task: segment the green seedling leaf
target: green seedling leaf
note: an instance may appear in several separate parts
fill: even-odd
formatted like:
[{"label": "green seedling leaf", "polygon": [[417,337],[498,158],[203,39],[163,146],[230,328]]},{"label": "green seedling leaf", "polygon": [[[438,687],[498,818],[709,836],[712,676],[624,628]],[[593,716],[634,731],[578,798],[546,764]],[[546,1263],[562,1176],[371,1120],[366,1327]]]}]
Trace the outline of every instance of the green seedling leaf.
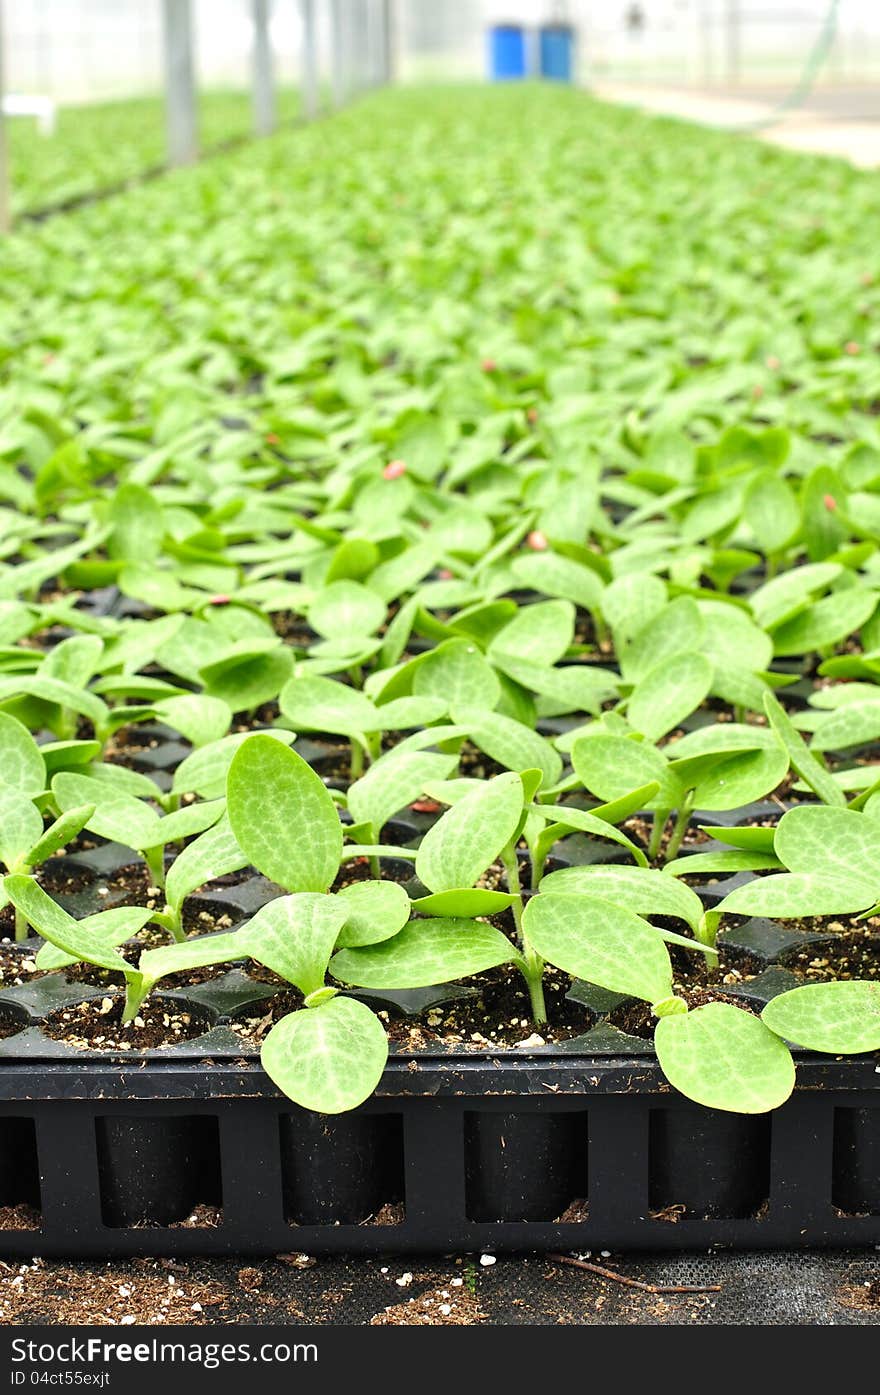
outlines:
[{"label": "green seedling leaf", "polygon": [[497,705],[501,695],[500,683],[492,668],[474,643],[465,639],[451,639],[440,644],[416,664],[413,671],[413,692],[418,695],[442,693],[450,711],[454,714],[460,709],[468,710],[474,708],[490,711]]},{"label": "green seedling leaf", "polygon": [[667,733],[701,704],[710,691],[714,671],[711,662],[701,655],[684,653],[663,662],[640,679],[630,697],[627,709],[628,718],[632,726],[654,741]]},{"label": "green seedling leaf", "polygon": [[561,598],[592,612],[601,609],[603,589],[600,579],[590,568],[568,558],[552,552],[519,555],[511,561],[511,570],[519,586],[532,589],[542,595]]},{"label": "green seedling leaf", "polygon": [[[232,760],[239,747],[255,733],[243,732],[228,736],[204,746],[185,758],[176,769],[172,789],[174,794],[195,793],[208,800],[225,796],[228,773]],[[269,736],[285,745],[290,745],[295,738],[295,733],[278,729],[272,729],[258,734]]]},{"label": "green seedling leaf", "polygon": [[26,855],[24,861],[27,868],[35,868],[40,866],[80,833],[94,813],[94,805],[85,805],[73,808],[63,814],[50,825]]},{"label": "green seedling leaf", "polygon": [[493,890],[478,888],[472,889],[465,888],[444,891],[416,899],[412,903],[413,909],[424,915],[455,918],[472,918],[499,914],[513,904],[516,899],[513,895]]},{"label": "green seedling leaf", "polygon": [[521,607],[517,614],[494,638],[489,647],[489,656],[510,655],[519,657],[534,663],[553,665],[563,656],[573,641],[576,611],[569,601],[555,600]]},{"label": "green seedling leaf", "polygon": [[372,635],[385,621],[386,607],[375,591],[352,580],[336,580],[321,590],[308,608],[309,622],[315,631],[326,638],[363,640],[365,636]]},{"label": "green seedling leaf", "polygon": [[224,815],[218,822],[184,848],[172,864],[166,878],[165,893],[169,907],[175,917],[179,917],[184,900],[192,892],[204,884],[247,866],[248,858],[239,845],[231,828],[228,816]]},{"label": "green seedling leaf", "polygon": [[153,847],[163,847],[170,843],[175,843],[202,833],[217,823],[225,811],[226,801],[222,799],[200,802],[185,806],[160,819],[156,831],[157,837]]},{"label": "green seedling leaf", "polygon": [[767,582],[753,593],[751,599],[752,610],[759,624],[769,630],[811,606],[813,596],[825,589],[841,576],[843,569],[838,563],[821,562],[795,568],[778,576]]},{"label": "green seedling leaf", "polygon": [[523,928],[530,944],[543,959],[575,977],[612,991],[638,997],[652,1003],[672,996],[672,970],[668,953],[659,934],[645,919],[598,895],[542,893],[528,901],[523,917]]},{"label": "green seedling leaf", "polygon": [[512,962],[519,957],[517,949],[499,930],[480,921],[444,918],[410,922],[398,934],[382,943],[362,948],[341,950],[331,959],[330,970],[333,977],[344,983],[365,988],[400,989],[428,987],[480,973],[504,963]]},{"label": "green seedling leaf", "polygon": [[769,722],[788,752],[791,765],[824,804],[841,807],[845,806],[846,800],[843,791],[811,753],[806,744],[775,697],[768,693],[764,699],[764,707]]},{"label": "green seedling leaf", "polygon": [[457,756],[437,753],[393,750],[370,767],[366,774],[350,786],[348,792],[348,809],[357,824],[369,824],[377,836],[388,820],[419,798],[428,784],[445,779],[458,763]]},{"label": "green seedling leaf", "polygon": [[356,1107],[374,1092],[382,1076],[388,1053],[388,1041],[381,1024],[367,1005],[351,998],[335,997],[314,1008],[306,1008],[288,1015],[272,1028],[261,1048],[261,1061],[265,1071],[283,1093],[301,1107],[325,1114],[341,1113]]},{"label": "green seedling leaf", "polygon": [[334,802],[320,778],[298,754],[267,735],[256,734],[240,746],[230,765],[227,788],[228,814],[233,835],[250,862],[267,877],[289,891],[327,891],[336,876],[342,852],[343,833]]},{"label": "green seedling leaf", "polygon": [[86,962],[125,975],[126,979],[139,980],[140,975],[115,949],[103,946],[100,940],[84,922],[78,922],[59,906],[32,878],[22,875],[12,875],[5,878],[4,889],[9,899],[28,921],[43,937],[65,953],[75,962]]},{"label": "green seedling leaf", "polygon": [[815,872],[831,873],[836,870],[843,876],[858,876],[873,881],[880,887],[880,850],[873,821],[857,811],[809,805],[801,805],[787,811],[778,824],[774,840],[774,850],[785,866],[792,872]]},{"label": "green seedling leaf", "polygon": [[157,846],[161,841],[159,816],[154,810],[133,796],[124,793],[88,775],[71,772],[61,772],[52,779],[52,792],[58,806],[63,812],[92,803],[95,811],[86,826],[99,836],[137,850]]},{"label": "green seedling leaf", "polygon": [[250,957],[296,986],[306,996],[323,986],[327,968],[338,936],[346,920],[347,907],[339,898],[306,892],[278,898],[263,906],[238,933],[237,937]]},{"label": "green seedling leaf", "polygon": [[354,882],[336,893],[336,899],[342,906],[347,918],[336,940],[336,948],[354,948],[381,942],[395,936],[405,925],[410,918],[411,904],[405,889],[396,882],[384,881]]},{"label": "green seedling leaf", "polygon": [[734,848],[756,853],[773,854],[775,833],[775,827],[750,826],[734,827],[717,827],[713,825],[700,825],[700,832]]},{"label": "green seedling leaf", "polygon": [[561,757],[545,739],[519,721],[499,713],[486,713],[471,709],[462,709],[456,713],[456,723],[465,729],[473,742],[487,755],[510,771],[537,769],[541,771],[544,786],[549,789],[556,784],[562,772],[563,764]]},{"label": "green seedling leaf", "polygon": [[109,557],[132,563],[149,564],[159,555],[165,531],[164,514],[152,491],[136,483],[123,483],[116,490],[111,500],[107,517],[112,529],[106,542]]},{"label": "green seedling leaf", "polygon": [[783,1105],[794,1087],[795,1071],[790,1053],[782,1041],[760,1020],[747,1011],[722,1003],[712,1003],[684,1014],[661,1017],[655,1030],[655,1048],[663,1071],[670,1083],[682,1094],[705,1107],[746,1114],[764,1113]]},{"label": "green seedling leaf", "polygon": [[875,700],[843,706],[824,717],[816,726],[811,743],[812,751],[836,751],[875,742],[880,736],[880,692]]},{"label": "green seedling leaf", "polygon": [[731,875],[740,871],[773,870],[784,870],[784,864],[771,853],[754,852],[742,849],[725,849],[712,852],[691,854],[674,859],[665,865],[663,872],[672,876],[686,876]]},{"label": "green seedling leaf", "polygon": [[855,914],[873,906],[877,899],[877,882],[852,875],[818,871],[769,875],[732,891],[716,908],[718,914],[741,914],[783,919],[797,919],[814,916]]},{"label": "green seedling leaf", "polygon": [[19,869],[27,864],[26,860],[30,850],[36,846],[43,834],[43,820],[35,804],[13,787],[0,788],[0,860],[7,869]]},{"label": "green seedling leaf", "polygon": [[742,807],[760,799],[778,787],[789,771],[789,754],[779,743],[772,749],[742,751],[722,757],[707,756],[686,761],[673,761],[670,768],[684,786],[693,789],[693,803],[697,808],[708,811],[725,810]]},{"label": "green seedling leaf", "polygon": [[669,663],[673,656],[681,657],[698,651],[701,647],[705,632],[704,620],[695,601],[689,597],[681,597],[673,601],[657,614],[652,615],[649,621],[624,649],[620,656],[622,671],[627,682],[638,684],[652,672]]},{"label": "green seedling leaf", "polygon": [[763,1023],[781,1038],[807,1049],[838,1055],[857,1054],[880,1049],[880,982],[852,980],[806,985],[778,995],[768,1003],[761,1014]]},{"label": "green seedling leaf", "polygon": [[685,793],[663,754],[654,747],[627,737],[597,734],[579,738],[572,747],[571,758],[574,771],[587,790],[604,801],[616,801],[628,796],[633,787],[656,783],[659,787],[655,796],[646,807],[665,809],[677,807]]},{"label": "green seedling leaf", "polygon": [[0,711],[0,790],[7,788],[19,791],[22,797],[29,799],[46,789],[47,775],[45,763],[39,748],[27,728],[13,716]]},{"label": "green seedling leaf", "polygon": [[382,719],[377,708],[364,694],[355,689],[320,675],[304,674],[290,680],[281,691],[279,701],[282,713],[299,730],[331,732],[351,737],[367,732],[382,729]]},{"label": "green seedling leaf", "polygon": [[154,709],[159,718],[180,733],[197,748],[217,742],[226,736],[233,719],[233,713],[229,704],[218,697],[211,697],[205,694],[187,694],[168,698],[154,703]]},{"label": "green seedling leaf", "polygon": [[249,711],[274,698],[280,693],[290,676],[293,665],[292,651],[268,640],[262,641],[244,640],[223,658],[204,666],[199,672],[208,694],[226,703],[234,712]]},{"label": "green seedling leaf", "polygon": [[691,888],[669,876],[667,871],[598,864],[563,868],[544,877],[540,885],[541,894],[585,894],[604,898],[647,918],[653,915],[682,919],[697,933],[704,910],[701,901]]},{"label": "green seedling leaf", "polygon": [[471,887],[514,837],[522,814],[524,799],[523,784],[519,774],[507,773],[496,777],[468,794],[445,813],[424,836],[416,858],[415,870],[418,877],[432,892],[450,891]]},{"label": "green seedling leaf", "polygon": [[564,837],[568,831],[581,831],[598,838],[613,841],[631,852],[636,863],[647,868],[647,859],[641,849],[620,830],[594,813],[583,811],[565,806],[553,806],[537,804],[532,804],[528,806],[532,813],[538,814],[559,829],[557,837]]},{"label": "green seedling leaf", "polygon": [[744,516],[752,530],[759,546],[766,553],[771,555],[778,552],[792,541],[800,526],[800,511],[794,492],[788,484],[775,470],[767,469],[754,476],[746,491],[744,501]]},{"label": "green seedling leaf", "polygon": [[774,651],[778,657],[816,652],[840,642],[859,629],[873,614],[877,601],[877,594],[858,587],[833,593],[817,602],[807,610],[780,625],[773,633]]},{"label": "green seedling leaf", "polygon": [[[152,910],[143,907],[132,906],[113,908],[79,920],[77,924],[81,931],[95,936],[95,942],[104,948],[112,950],[128,941],[152,919]],[[47,940],[39,950],[34,961],[37,969],[48,972],[67,967],[79,961]]]}]

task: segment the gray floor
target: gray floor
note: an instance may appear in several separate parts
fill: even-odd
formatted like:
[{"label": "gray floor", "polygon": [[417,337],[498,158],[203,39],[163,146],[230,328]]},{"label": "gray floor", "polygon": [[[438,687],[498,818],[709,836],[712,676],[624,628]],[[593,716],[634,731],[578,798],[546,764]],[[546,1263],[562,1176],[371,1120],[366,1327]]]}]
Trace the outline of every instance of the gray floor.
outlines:
[{"label": "gray floor", "polygon": [[176,1262],[149,1260],[112,1264],[70,1264],[0,1265],[0,1325],[163,1322],[213,1326],[242,1324],[403,1325],[666,1325],[871,1325],[880,1321],[880,1256],[875,1251],[823,1253],[665,1256],[593,1256],[596,1262],[637,1280],[658,1285],[720,1285],[720,1292],[693,1294],[651,1293],[538,1257],[508,1257],[484,1266],[479,1257],[415,1260],[272,1259],[258,1264],[236,1260]]}]

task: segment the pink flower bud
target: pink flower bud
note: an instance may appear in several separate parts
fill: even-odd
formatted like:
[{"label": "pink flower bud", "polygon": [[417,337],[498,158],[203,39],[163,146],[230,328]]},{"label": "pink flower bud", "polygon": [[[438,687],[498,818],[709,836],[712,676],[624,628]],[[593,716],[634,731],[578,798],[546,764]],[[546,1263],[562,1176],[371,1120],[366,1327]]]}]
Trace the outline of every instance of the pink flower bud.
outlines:
[{"label": "pink flower bud", "polygon": [[528,535],[526,541],[527,545],[531,550],[540,551],[547,550],[549,544],[545,534],[539,530],[533,530]]},{"label": "pink flower bud", "polygon": [[481,364],[481,368],[484,373],[490,374],[495,372],[497,368],[497,364],[495,360],[491,358],[485,358]]},{"label": "pink flower bud", "polygon": [[845,348],[845,352],[849,355],[854,356],[860,354],[860,346],[857,341],[851,340],[846,343]]},{"label": "pink flower bud", "polygon": [[221,593],[211,596],[208,603],[212,605],[220,606],[229,604],[231,600],[231,596]]},{"label": "pink flower bud", "polygon": [[823,497],[823,503],[825,508],[830,512],[834,512],[838,507],[836,499],[831,495],[826,493]]},{"label": "pink flower bud", "polygon": [[407,467],[404,461],[400,460],[391,460],[383,469],[382,474],[384,479],[388,481],[397,479],[401,477],[406,473]]}]

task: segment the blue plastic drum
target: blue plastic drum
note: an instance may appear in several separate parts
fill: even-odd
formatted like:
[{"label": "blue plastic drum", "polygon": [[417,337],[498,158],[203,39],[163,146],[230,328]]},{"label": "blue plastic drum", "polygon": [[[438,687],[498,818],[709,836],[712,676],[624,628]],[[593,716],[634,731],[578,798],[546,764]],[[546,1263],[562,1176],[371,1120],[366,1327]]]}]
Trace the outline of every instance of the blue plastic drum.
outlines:
[{"label": "blue plastic drum", "polygon": [[499,24],[489,29],[488,40],[489,74],[492,81],[501,81],[521,79],[525,78],[527,70],[526,38],[523,26],[514,24]]},{"label": "blue plastic drum", "polygon": [[571,82],[573,78],[575,39],[575,32],[572,26],[565,24],[547,24],[540,27],[539,39],[540,71],[542,78],[556,81]]}]

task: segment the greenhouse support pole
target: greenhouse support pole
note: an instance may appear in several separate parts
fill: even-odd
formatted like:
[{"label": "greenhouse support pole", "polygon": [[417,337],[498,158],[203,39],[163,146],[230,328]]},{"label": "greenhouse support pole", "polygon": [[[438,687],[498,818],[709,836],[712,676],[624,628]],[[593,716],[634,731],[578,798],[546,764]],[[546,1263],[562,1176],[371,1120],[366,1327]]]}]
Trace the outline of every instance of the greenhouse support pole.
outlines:
[{"label": "greenhouse support pole", "polygon": [[275,105],[275,75],[272,58],[272,39],[269,33],[269,0],[251,0],[254,13],[254,130],[257,135],[271,135],[277,124]]},{"label": "greenhouse support pole", "polygon": [[267,136],[275,130],[277,124],[272,49],[270,33],[270,0],[252,0],[252,16],[254,36],[253,57],[253,108],[255,133],[259,136]]},{"label": "greenhouse support pole", "polygon": [[3,0],[0,0],[0,234],[9,232],[11,227],[11,217],[8,162],[5,119],[3,111],[4,79],[4,42],[3,19]]},{"label": "greenhouse support pole", "polygon": [[168,163],[174,167],[195,163],[198,153],[197,120],[194,70],[193,16],[191,0],[163,0],[166,100],[168,140]]},{"label": "greenhouse support pole", "polygon": [[347,65],[345,21],[343,14],[343,0],[331,0],[331,13],[332,85],[333,103],[336,108],[343,107],[347,94]]},{"label": "greenhouse support pole", "polygon": [[728,83],[732,85],[738,84],[740,79],[740,38],[741,12],[739,0],[726,0],[725,11],[726,74]]},{"label": "greenhouse support pole", "polygon": [[395,79],[395,14],[393,0],[378,0],[380,20],[380,81],[387,85],[393,83]]},{"label": "greenhouse support pole", "polygon": [[300,0],[302,27],[302,92],[303,112],[306,120],[313,120],[317,116],[319,107],[319,85],[317,31],[315,0]]}]

